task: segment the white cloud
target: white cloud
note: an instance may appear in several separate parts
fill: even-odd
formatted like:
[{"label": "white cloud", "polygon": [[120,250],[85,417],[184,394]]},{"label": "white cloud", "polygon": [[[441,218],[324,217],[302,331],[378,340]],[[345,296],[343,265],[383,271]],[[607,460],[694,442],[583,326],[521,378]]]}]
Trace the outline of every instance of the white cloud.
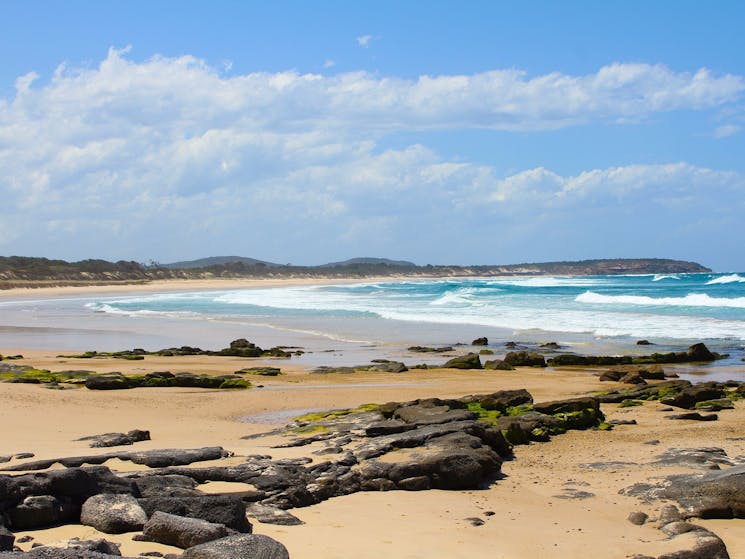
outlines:
[{"label": "white cloud", "polygon": [[323,64],[323,68],[331,68],[335,66],[336,64],[336,62],[335,61],[330,59],[326,59]]},{"label": "white cloud", "polygon": [[724,125],[720,126],[715,129],[713,134],[715,138],[719,139],[728,137],[733,136],[737,134],[742,130],[742,126],[738,125]]},{"label": "white cloud", "polygon": [[33,72],[17,79],[15,97],[0,102],[0,191],[3,195],[0,249],[22,253],[91,256],[91,249],[112,258],[156,257],[179,251],[178,257],[215,252],[215,243],[235,243],[234,250],[258,256],[255,245],[284,254],[317,235],[339,244],[356,242],[378,230],[381,238],[403,239],[414,223],[444,235],[437,225],[457,214],[464,223],[475,223],[478,212],[520,212],[531,207],[539,214],[573,206],[602,207],[647,199],[662,208],[664,201],[691,204],[722,195],[724,209],[742,208],[742,177],[683,164],[599,169],[568,178],[540,167],[499,180],[489,166],[444,159],[422,144],[381,151],[380,141],[389,131],[483,127],[504,130],[554,129],[582,123],[641,119],[658,112],[722,107],[741,97],[745,84],[742,76],[713,76],[707,70],[680,74],[662,66],[613,64],[583,77],[556,73],[532,77],[515,69],[454,76],[424,76],[412,81],[357,72],[328,76],[290,72],[230,75],[193,57],[155,58],[137,64],[113,48],[97,68],[79,69],[62,67],[43,85]]},{"label": "white cloud", "polygon": [[356,38],[358,45],[364,48],[368,48],[371,42],[374,38],[374,36],[367,34],[369,35],[363,35]]}]

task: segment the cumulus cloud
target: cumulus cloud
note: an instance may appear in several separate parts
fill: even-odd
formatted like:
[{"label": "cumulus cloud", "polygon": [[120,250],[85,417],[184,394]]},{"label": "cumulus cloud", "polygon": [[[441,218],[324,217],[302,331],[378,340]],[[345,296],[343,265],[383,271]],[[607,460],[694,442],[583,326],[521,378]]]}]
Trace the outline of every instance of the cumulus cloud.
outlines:
[{"label": "cumulus cloud", "polygon": [[0,249],[5,252],[60,254],[83,257],[98,254],[113,258],[173,254],[179,258],[216,252],[216,243],[227,243],[246,254],[269,257],[271,252],[283,254],[314,237],[326,238],[330,251],[357,242],[408,238],[413,223],[430,228],[451,219],[453,211],[462,216],[503,209],[518,213],[529,202],[538,213],[582,203],[599,206],[650,197],[655,200],[699,200],[707,189],[741,189],[741,177],[683,164],[597,170],[566,178],[542,167],[499,179],[489,166],[446,159],[419,143],[385,151],[380,142],[390,131],[478,128],[505,130],[546,130],[585,123],[640,119],[664,111],[718,108],[741,98],[745,85],[741,76],[677,72],[660,65],[612,64],[584,77],[555,73],[534,77],[513,69],[467,75],[422,76],[412,81],[357,72],[326,76],[288,72],[230,75],[191,56],[134,61],[113,48],[95,69],[60,67],[46,84],[33,72],[16,79],[14,97],[0,102],[0,184],[4,206]]},{"label": "cumulus cloud", "polygon": [[733,136],[737,134],[742,130],[742,126],[738,125],[729,124],[720,126],[715,129],[713,134],[715,138],[719,139],[728,137]]},{"label": "cumulus cloud", "polygon": [[374,38],[372,35],[367,34],[367,35],[358,36],[355,41],[359,44],[358,45],[364,48],[368,48],[371,42]]}]

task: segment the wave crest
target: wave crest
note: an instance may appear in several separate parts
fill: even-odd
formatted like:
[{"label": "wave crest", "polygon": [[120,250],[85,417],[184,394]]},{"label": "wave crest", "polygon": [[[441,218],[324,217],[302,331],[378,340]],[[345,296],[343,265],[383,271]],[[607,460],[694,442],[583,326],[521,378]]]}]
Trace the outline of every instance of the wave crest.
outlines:
[{"label": "wave crest", "polygon": [[586,291],[575,298],[575,302],[594,304],[609,304],[655,306],[698,307],[718,307],[745,308],[745,297],[727,298],[717,298],[704,294],[690,293],[683,297],[666,297],[656,298],[647,296],[627,295],[607,295]]}]

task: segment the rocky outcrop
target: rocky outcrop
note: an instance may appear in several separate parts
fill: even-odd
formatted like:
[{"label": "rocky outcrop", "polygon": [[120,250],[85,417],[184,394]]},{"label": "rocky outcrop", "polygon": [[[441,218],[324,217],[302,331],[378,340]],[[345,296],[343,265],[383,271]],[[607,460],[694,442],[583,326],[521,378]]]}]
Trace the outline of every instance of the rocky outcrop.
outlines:
[{"label": "rocky outcrop", "polygon": [[546,362],[544,356],[540,353],[521,350],[521,351],[508,352],[505,356],[503,362],[513,367],[523,366],[536,367],[546,367]]}]

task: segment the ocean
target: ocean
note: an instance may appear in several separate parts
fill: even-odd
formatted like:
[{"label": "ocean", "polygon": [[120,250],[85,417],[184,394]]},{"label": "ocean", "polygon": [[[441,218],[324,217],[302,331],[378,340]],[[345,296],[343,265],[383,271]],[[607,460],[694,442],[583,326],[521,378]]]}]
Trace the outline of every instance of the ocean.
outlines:
[{"label": "ocean", "polygon": [[[741,364],[745,339],[745,273],[612,276],[568,276],[508,277],[370,282],[345,284],[289,286],[233,290],[158,293],[0,302],[0,347],[43,347],[84,349],[117,350],[141,347],[151,350],[176,345],[196,345],[207,348],[225,347],[234,337],[246,337],[261,345],[298,345],[311,351],[300,360],[307,363],[360,361],[379,351],[411,362],[406,346],[469,343],[474,337],[487,336],[496,348],[508,340],[533,344],[557,342],[566,350],[584,353],[635,353],[679,349],[701,340],[714,350],[728,352],[733,356],[719,365]],[[637,340],[647,340],[660,347],[636,346]]]}]

